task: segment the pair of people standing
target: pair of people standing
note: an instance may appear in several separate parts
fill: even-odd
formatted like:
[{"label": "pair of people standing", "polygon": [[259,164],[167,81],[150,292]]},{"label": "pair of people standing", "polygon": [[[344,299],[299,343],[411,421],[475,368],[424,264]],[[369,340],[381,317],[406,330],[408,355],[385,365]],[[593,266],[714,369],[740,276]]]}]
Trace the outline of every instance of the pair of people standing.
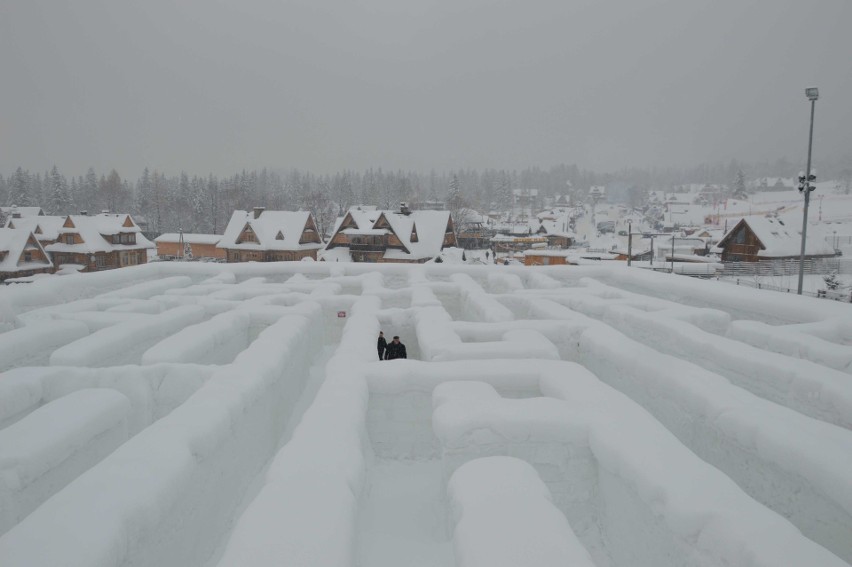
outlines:
[{"label": "pair of people standing", "polygon": [[399,336],[394,336],[391,343],[387,343],[382,331],[380,331],[377,343],[377,347],[379,360],[391,360],[401,358],[405,359],[407,356],[406,348],[404,344],[400,342]]}]

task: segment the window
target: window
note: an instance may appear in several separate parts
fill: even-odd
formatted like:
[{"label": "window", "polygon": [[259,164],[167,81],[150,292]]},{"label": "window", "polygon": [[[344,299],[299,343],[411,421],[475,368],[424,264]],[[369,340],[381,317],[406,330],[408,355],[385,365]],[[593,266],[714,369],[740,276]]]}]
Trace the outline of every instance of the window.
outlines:
[{"label": "window", "polygon": [[106,266],[106,257],[103,255],[96,255],[95,257],[95,261],[98,268],[102,268]]},{"label": "window", "polygon": [[75,242],[73,234],[66,234],[65,237],[65,244],[70,245],[76,244],[75,243]]},{"label": "window", "polygon": [[735,244],[744,244],[745,242],[745,229],[740,229],[735,236],[734,240]]},{"label": "window", "polygon": [[28,251],[24,253],[24,258],[25,262],[31,262],[32,260],[32,253]]}]

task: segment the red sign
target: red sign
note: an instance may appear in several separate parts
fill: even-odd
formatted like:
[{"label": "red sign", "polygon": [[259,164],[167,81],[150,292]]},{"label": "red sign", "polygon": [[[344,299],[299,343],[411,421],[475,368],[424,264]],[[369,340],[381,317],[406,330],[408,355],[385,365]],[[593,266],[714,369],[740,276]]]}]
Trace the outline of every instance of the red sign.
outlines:
[{"label": "red sign", "polygon": [[346,316],[346,311],[338,311],[337,313],[337,317],[340,318],[345,318]]}]

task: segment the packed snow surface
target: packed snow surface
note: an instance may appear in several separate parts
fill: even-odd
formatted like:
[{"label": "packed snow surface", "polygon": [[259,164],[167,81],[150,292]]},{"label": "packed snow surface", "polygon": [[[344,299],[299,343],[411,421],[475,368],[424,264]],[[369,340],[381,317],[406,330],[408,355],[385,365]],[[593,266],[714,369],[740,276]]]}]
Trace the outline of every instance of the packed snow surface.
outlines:
[{"label": "packed snow surface", "polygon": [[[0,563],[3,567],[232,566],[472,566],[485,565],[709,566],[850,565],[852,553],[852,306],[618,266],[544,267],[314,263],[200,264],[174,262],[54,278],[0,290]],[[378,360],[378,331],[407,345],[408,360]]]}]

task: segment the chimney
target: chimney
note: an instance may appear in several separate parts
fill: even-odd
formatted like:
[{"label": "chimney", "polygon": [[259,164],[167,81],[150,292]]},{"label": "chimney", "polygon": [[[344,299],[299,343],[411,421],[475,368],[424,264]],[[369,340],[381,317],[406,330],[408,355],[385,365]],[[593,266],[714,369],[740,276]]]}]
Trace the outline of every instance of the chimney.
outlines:
[{"label": "chimney", "polygon": [[400,205],[400,213],[404,215],[409,215],[412,213],[405,202],[401,202]]},{"label": "chimney", "polygon": [[264,211],[266,207],[254,207],[253,210],[254,215],[254,219],[258,219]]}]

